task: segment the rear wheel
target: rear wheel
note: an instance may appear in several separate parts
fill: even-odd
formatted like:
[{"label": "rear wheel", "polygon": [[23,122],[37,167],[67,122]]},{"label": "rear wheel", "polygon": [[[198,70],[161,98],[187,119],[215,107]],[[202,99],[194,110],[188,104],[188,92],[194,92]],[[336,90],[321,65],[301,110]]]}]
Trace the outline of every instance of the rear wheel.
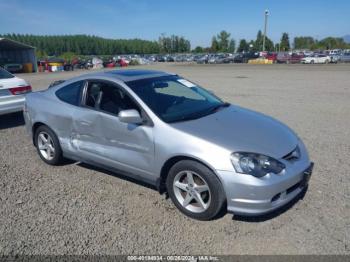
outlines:
[{"label": "rear wheel", "polygon": [[175,164],[170,170],[166,182],[168,193],[176,207],[184,214],[192,218],[200,220],[210,220],[216,217],[223,208],[225,201],[225,195],[221,183],[215,174],[207,167],[195,161],[189,160],[184,160]]},{"label": "rear wheel", "polygon": [[62,152],[57,136],[55,134],[49,127],[42,125],[36,130],[35,135],[35,144],[39,155],[42,160],[46,163],[52,165],[57,165],[61,163],[63,159]]}]

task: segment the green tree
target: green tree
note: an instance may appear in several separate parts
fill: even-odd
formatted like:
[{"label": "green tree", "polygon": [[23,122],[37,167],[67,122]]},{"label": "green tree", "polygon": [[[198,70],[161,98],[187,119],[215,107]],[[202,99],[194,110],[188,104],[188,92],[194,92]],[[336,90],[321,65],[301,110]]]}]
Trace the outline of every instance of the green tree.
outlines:
[{"label": "green tree", "polygon": [[158,42],[159,48],[161,53],[176,53],[189,52],[191,48],[190,41],[181,36],[171,35],[173,36],[168,37],[164,34],[163,34],[159,37]]},{"label": "green tree", "polygon": [[199,46],[195,46],[197,47],[192,51],[195,53],[203,53],[204,51],[203,47]]},{"label": "green tree", "polygon": [[231,39],[229,45],[228,52],[234,53],[236,49],[236,43],[234,39]]},{"label": "green tree", "polygon": [[223,52],[227,52],[229,48],[230,34],[224,30],[217,35],[217,39],[218,43],[219,51]]},{"label": "green tree", "polygon": [[[255,39],[254,46],[254,50],[257,51],[262,51],[263,49],[263,37],[264,37],[260,29],[257,34],[256,41]],[[265,40],[265,50],[268,51],[273,51],[274,49],[274,44],[266,35]]]},{"label": "green tree", "polygon": [[291,50],[290,49],[290,46],[289,37],[288,33],[283,33],[281,38],[280,45],[280,50],[287,51]]},{"label": "green tree", "polygon": [[239,45],[237,51],[240,52],[247,52],[249,49],[249,45],[245,39],[241,39],[239,43]]},{"label": "green tree", "polygon": [[314,38],[309,36],[303,36],[301,37],[295,37],[294,40],[294,49],[311,49],[312,46],[316,44],[314,43],[316,42]]},{"label": "green tree", "polygon": [[39,59],[46,59],[48,56],[46,52],[39,49],[39,51],[37,48],[36,53],[36,57]]},{"label": "green tree", "polygon": [[[123,39],[107,39],[95,36],[83,35],[62,35],[60,36],[56,35],[44,36],[34,35],[6,34],[0,36],[35,46],[38,52],[38,57],[47,56],[58,56],[70,51],[78,55],[110,55],[130,53],[142,54],[155,53],[159,53],[161,49],[159,43],[155,41],[150,41],[139,39],[131,39],[127,40]],[[190,43],[187,39],[182,39],[183,44],[182,48],[189,51],[190,49]],[[181,49],[181,48],[177,46],[177,40],[181,41],[180,37],[175,36],[175,49]]]},{"label": "green tree", "polygon": [[59,57],[63,59],[67,62],[70,63],[73,59],[77,57],[75,53],[71,52],[66,52],[62,54],[59,56]]},{"label": "green tree", "polygon": [[219,43],[216,37],[214,36],[212,37],[211,48],[211,52],[218,52],[220,47],[219,48]]},{"label": "green tree", "polygon": [[345,42],[343,38],[340,38],[328,37],[319,41],[318,44],[319,49],[327,50],[332,49],[346,49],[348,46]]}]

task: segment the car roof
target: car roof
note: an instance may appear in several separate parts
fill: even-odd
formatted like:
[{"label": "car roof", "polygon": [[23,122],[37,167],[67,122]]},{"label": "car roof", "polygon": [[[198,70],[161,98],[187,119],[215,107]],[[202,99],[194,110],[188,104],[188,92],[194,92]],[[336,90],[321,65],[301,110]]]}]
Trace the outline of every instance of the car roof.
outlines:
[{"label": "car roof", "polygon": [[174,75],[174,74],[167,73],[162,71],[153,70],[135,69],[125,69],[121,70],[114,70],[106,71],[95,73],[84,75],[87,77],[92,77],[97,76],[95,77],[102,76],[106,76],[115,78],[124,82],[126,82],[143,79],[163,76]]}]

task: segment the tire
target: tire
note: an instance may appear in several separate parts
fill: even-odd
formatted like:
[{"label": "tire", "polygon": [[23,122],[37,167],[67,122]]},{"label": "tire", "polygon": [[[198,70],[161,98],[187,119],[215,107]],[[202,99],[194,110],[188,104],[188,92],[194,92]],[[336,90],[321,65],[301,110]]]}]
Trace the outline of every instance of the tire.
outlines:
[{"label": "tire", "polygon": [[[166,182],[167,191],[175,206],[185,215],[194,219],[201,220],[209,220],[213,219],[223,210],[226,199],[224,191],[220,181],[214,173],[210,169],[196,161],[188,160],[184,160],[176,163],[170,170],[167,177]],[[203,201],[197,201],[198,197]],[[188,178],[192,176],[192,180]]]},{"label": "tire", "polygon": [[43,125],[39,127],[38,127],[36,131],[35,132],[35,145],[37,149],[37,151],[41,159],[46,163],[50,165],[58,165],[63,162],[62,150],[58,139],[56,135],[48,126]]}]

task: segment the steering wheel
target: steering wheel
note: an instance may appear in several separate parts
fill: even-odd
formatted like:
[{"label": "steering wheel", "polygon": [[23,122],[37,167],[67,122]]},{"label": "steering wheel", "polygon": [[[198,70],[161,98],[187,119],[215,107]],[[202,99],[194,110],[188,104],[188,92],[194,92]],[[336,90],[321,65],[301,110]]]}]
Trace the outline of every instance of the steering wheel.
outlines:
[{"label": "steering wheel", "polygon": [[172,105],[177,105],[182,103],[186,98],[183,96],[179,97],[178,97],[173,101]]}]

